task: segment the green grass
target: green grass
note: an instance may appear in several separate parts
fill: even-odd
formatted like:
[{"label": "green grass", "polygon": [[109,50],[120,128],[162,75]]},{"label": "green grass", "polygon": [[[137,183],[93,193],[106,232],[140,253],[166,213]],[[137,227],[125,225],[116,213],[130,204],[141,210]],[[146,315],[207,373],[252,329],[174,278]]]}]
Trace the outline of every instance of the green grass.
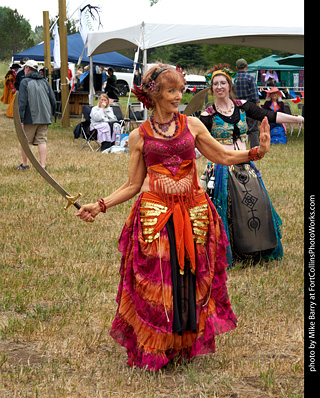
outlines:
[{"label": "green grass", "polygon": [[[100,215],[93,224],[82,223],[75,216],[76,208],[63,209],[66,203],[39,175],[32,167],[26,172],[16,172],[13,166],[21,162],[19,147],[12,120],[5,117],[7,106],[0,103],[1,175],[0,204],[2,212],[0,219],[0,394],[1,398],[24,397],[59,398],[142,397],[184,397],[303,398],[303,243],[304,220],[303,216],[304,136],[297,137],[297,130],[288,139],[288,145],[275,145],[258,165],[272,201],[283,222],[282,228],[284,256],[282,261],[248,268],[237,267],[228,271],[228,289],[232,305],[239,322],[236,330],[216,337],[216,354],[198,357],[189,365],[173,364],[157,373],[126,367],[126,351],[110,338],[109,332],[116,309],[116,297],[119,280],[120,254],[117,249],[118,238],[135,199],[108,210],[106,215]],[[72,129],[80,120],[71,118],[72,127],[63,130],[58,122],[49,128],[47,166],[50,174],[72,194],[83,193],[79,203],[86,203],[108,194],[125,182],[129,159],[127,154],[101,154],[79,149],[79,142],[73,139]],[[204,169],[205,159],[197,159],[199,174]]]}]

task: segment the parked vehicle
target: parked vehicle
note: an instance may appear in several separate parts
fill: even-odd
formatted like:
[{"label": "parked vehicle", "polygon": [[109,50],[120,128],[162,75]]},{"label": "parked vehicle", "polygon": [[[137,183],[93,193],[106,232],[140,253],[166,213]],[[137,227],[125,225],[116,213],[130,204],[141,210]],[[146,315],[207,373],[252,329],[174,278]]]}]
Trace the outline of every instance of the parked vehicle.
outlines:
[{"label": "parked vehicle", "polygon": [[[117,78],[117,84],[119,91],[119,96],[126,96],[128,93],[133,81],[133,74],[130,70],[126,70],[123,68],[115,68],[115,74]],[[195,93],[202,90],[202,89],[207,88],[206,80],[204,76],[200,75],[192,74],[186,74],[185,78],[187,83],[186,86],[186,91],[194,92]],[[148,69],[156,64],[147,64]]]}]

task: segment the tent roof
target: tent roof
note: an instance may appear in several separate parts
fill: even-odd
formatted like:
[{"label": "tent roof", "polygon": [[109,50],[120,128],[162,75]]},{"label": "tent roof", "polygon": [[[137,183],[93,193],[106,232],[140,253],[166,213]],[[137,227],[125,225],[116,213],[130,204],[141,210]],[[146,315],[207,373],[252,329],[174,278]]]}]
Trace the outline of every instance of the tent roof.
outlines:
[{"label": "tent roof", "polygon": [[282,65],[287,65],[304,66],[304,56],[302,55],[296,54],[277,60],[276,62]]},{"label": "tent roof", "polygon": [[303,69],[303,67],[291,65],[284,65],[277,63],[284,58],[281,57],[276,55],[272,55],[267,57],[249,64],[247,69],[250,73],[250,71],[265,69],[280,70],[296,70]]},{"label": "tent roof", "polygon": [[[117,67],[122,67],[126,68],[133,69],[133,61],[130,59],[118,53],[113,51],[105,54],[101,54],[93,56],[93,63],[97,65]],[[84,44],[80,34],[76,33],[67,37],[68,47],[68,61],[70,62],[77,63],[80,56],[83,50]],[[44,61],[44,44],[42,43],[22,52],[14,54],[14,60],[21,60],[27,56],[31,59],[38,61]],[[83,64],[89,64],[89,58],[86,54],[87,50],[85,49],[82,61]],[[52,62],[53,60],[53,50],[54,42],[53,40],[50,41],[51,57]]]},{"label": "tent roof", "polygon": [[[190,0],[162,0],[151,7],[146,7],[137,12],[137,2],[131,1],[132,5],[128,4],[123,9],[120,19],[116,25],[109,21],[108,30],[104,32],[100,31],[89,33],[88,38],[88,54],[93,55],[109,51],[139,47],[143,50],[173,44],[227,44],[258,47],[303,54],[304,50],[303,25],[303,6],[299,0],[284,0],[279,3],[278,15],[285,15],[285,18],[281,20],[282,26],[273,26],[277,18],[269,19],[261,18],[261,6],[257,6],[256,0],[246,0],[245,8],[241,6],[238,0],[228,0],[227,9],[207,0],[199,0],[195,2]],[[126,0],[118,0],[119,7]],[[127,13],[132,17],[130,19],[126,18]],[[124,26],[124,21],[129,21]]]},{"label": "tent roof", "polygon": [[[292,52],[303,52],[304,41],[302,29],[296,28],[272,28],[253,26],[249,27],[237,26],[192,25],[182,25],[154,24],[141,22],[142,24],[119,30],[110,32],[93,32],[88,34],[88,54],[91,55],[99,54],[108,51],[112,51],[139,47],[139,43],[141,49],[148,49],[173,44],[225,44],[266,48],[271,48],[274,50]],[[143,43],[141,33],[143,30],[145,34]]]}]

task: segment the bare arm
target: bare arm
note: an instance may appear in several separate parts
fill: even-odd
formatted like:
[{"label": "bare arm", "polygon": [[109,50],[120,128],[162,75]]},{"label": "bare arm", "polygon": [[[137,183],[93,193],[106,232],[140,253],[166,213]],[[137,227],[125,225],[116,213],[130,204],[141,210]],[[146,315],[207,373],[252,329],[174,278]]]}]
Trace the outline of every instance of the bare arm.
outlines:
[{"label": "bare arm", "polygon": [[297,116],[291,115],[281,112],[277,112],[276,119],[276,123],[292,123],[296,124],[300,123],[304,123],[304,118],[301,116]]},{"label": "bare arm", "polygon": [[[135,196],[140,190],[146,175],[146,167],[144,162],[142,148],[143,150],[143,139],[140,135],[137,129],[130,133],[129,138],[130,157],[128,178],[127,182],[110,195],[104,198],[103,198],[107,209],[118,204],[125,202]],[[96,202],[82,206],[76,215],[80,217],[81,220],[89,222],[93,221],[93,218],[100,213],[101,209],[99,204]]]},{"label": "bare arm", "polygon": [[[202,122],[196,118],[190,117],[188,119],[188,123],[190,130],[195,137],[196,146],[203,155],[212,162],[224,165],[230,165],[249,161],[249,151],[233,151],[225,149],[223,145],[222,145],[212,137]],[[258,150],[258,154],[263,157],[270,147],[270,128],[266,116],[261,123],[260,132],[260,144]]]}]

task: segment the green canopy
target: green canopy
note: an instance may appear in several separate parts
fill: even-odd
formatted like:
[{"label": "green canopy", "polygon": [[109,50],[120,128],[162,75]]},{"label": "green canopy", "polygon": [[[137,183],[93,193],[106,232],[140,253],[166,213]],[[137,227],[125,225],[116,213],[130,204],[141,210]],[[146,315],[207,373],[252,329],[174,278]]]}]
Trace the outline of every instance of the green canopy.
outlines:
[{"label": "green canopy", "polygon": [[283,64],[279,64],[278,61],[284,58],[276,55],[272,55],[270,56],[262,59],[252,63],[248,65],[248,70],[246,71],[251,72],[259,70],[269,70],[267,69],[278,70],[299,70],[304,69],[303,67],[299,66]]},{"label": "green canopy", "polygon": [[304,57],[303,55],[295,54],[281,59],[277,61],[280,64],[300,66],[304,67]]}]

